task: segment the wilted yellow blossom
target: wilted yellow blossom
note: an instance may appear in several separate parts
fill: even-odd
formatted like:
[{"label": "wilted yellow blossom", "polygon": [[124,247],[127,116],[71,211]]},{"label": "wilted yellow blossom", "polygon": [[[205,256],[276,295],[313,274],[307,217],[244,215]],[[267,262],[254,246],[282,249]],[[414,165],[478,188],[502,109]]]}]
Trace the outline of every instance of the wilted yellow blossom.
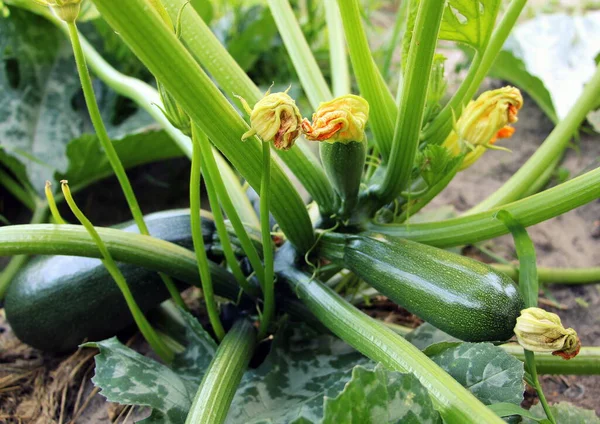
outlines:
[{"label": "wilted yellow blossom", "polygon": [[288,89],[286,92],[270,93],[270,89],[265,95],[255,106],[252,110],[244,99],[238,96],[244,108],[250,116],[250,121],[251,129],[242,135],[242,141],[254,135],[258,135],[264,142],[269,142],[273,141],[275,148],[283,150],[289,150],[294,144],[301,132],[301,125],[302,117],[294,101],[287,93]]},{"label": "wilted yellow blossom", "polygon": [[457,122],[454,129],[448,136],[443,145],[455,155],[467,153],[462,165],[461,169],[465,169],[470,166],[488,149],[506,150],[493,145],[498,139],[509,138],[513,135],[515,129],[509,125],[518,121],[517,114],[523,104],[523,99],[519,90],[513,87],[508,86],[495,90],[486,91],[475,100],[470,102]]},{"label": "wilted yellow blossom", "polygon": [[50,7],[53,13],[60,19],[66,22],[74,22],[77,18],[79,14],[82,0],[34,0],[39,4]]},{"label": "wilted yellow blossom", "polygon": [[565,329],[562,324],[559,316],[536,307],[531,307],[521,311],[521,315],[518,319],[514,331],[521,346],[526,349],[535,352],[551,352],[566,359],[570,359],[574,357],[579,353],[580,347],[580,342],[575,330],[571,328]]},{"label": "wilted yellow blossom", "polygon": [[311,140],[331,142],[361,142],[365,140],[365,128],[369,114],[369,105],[367,101],[361,97],[354,95],[345,95],[327,102],[321,103],[317,111],[313,115],[313,120],[312,124],[305,118],[302,123],[302,127],[307,139]]}]

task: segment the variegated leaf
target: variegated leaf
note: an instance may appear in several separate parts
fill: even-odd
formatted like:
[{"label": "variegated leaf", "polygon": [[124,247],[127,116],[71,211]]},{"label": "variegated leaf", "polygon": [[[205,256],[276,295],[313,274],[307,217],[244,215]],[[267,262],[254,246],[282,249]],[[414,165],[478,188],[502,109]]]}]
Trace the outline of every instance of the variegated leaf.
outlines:
[{"label": "variegated leaf", "polygon": [[382,365],[378,364],[373,371],[359,365],[353,369],[351,382],[347,383],[343,391],[335,399],[325,398],[325,414],[322,424],[352,423],[377,424],[394,423],[441,423],[440,415],[434,408],[431,400],[427,391],[414,375],[385,370]]},{"label": "variegated leaf", "polygon": [[501,402],[520,404],[523,399],[524,384],[523,380],[524,374],[523,363],[500,348],[489,343],[470,343],[442,342],[430,346],[423,352],[461,384],[470,390],[479,400],[488,405]]}]

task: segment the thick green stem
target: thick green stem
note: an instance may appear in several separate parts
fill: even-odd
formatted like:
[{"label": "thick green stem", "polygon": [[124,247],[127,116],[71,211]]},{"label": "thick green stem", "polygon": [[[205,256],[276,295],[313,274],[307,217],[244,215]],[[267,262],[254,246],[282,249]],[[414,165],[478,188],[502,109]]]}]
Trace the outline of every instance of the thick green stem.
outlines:
[{"label": "thick green stem", "polygon": [[201,205],[201,198],[200,194],[201,186],[201,168],[202,158],[200,141],[197,139],[199,130],[195,125],[192,128],[193,154],[190,182],[190,218],[193,242],[200,276],[201,276],[202,287],[207,311],[211,325],[219,341],[225,336],[225,332],[220,320],[218,307],[214,295],[214,291],[211,277],[209,269],[209,263],[206,252],[202,233],[200,213]]},{"label": "thick green stem", "polygon": [[[509,213],[505,210],[500,210],[495,215],[497,219],[501,220],[512,233],[519,261],[520,273],[521,280],[519,285],[519,289],[524,300],[525,308],[530,308],[537,307],[538,303],[538,298],[539,284],[537,270],[537,263],[535,247],[525,228]],[[539,398],[547,417],[552,424],[556,423],[542,389],[537,372],[537,367],[534,351],[524,350],[525,365],[530,375]]]},{"label": "thick green stem", "polygon": [[499,206],[518,199],[526,192],[535,181],[543,175],[546,171],[563,152],[567,146],[572,136],[590,111],[597,107],[600,94],[600,65],[592,78],[586,85],[583,92],[568,114],[555,128],[545,141],[522,167],[498,190],[482,202],[467,212],[467,214],[473,214]]},{"label": "thick green stem", "polygon": [[348,65],[348,61],[346,51],[346,45],[343,27],[339,10],[336,2],[332,1],[325,1],[324,5],[325,9],[329,40],[330,64],[333,83],[333,95],[337,97],[351,93],[351,83]]},{"label": "thick green stem", "polygon": [[[208,26],[191,6],[181,10],[187,0],[162,0],[172,19],[176,19],[181,11],[182,39],[196,59],[211,75],[224,91],[240,107],[239,99],[231,95],[238,95],[246,99],[250,104],[254,104],[262,98],[262,92],[252,81],[216,37]],[[333,198],[332,189],[325,175],[319,162],[304,139],[297,140],[294,148],[286,151],[282,150],[277,151],[279,156],[322,209],[323,215],[333,212]]]},{"label": "thick green stem", "polygon": [[501,50],[527,1],[528,0],[512,0],[500,22],[494,31],[487,46],[483,52],[478,52],[474,59],[466,79],[468,83],[463,83],[456,94],[451,101],[435,119],[429,127],[424,132],[423,138],[432,144],[441,144],[446,138],[452,129],[453,111],[458,120],[462,112],[462,108],[474,95],[492,66],[498,54]]},{"label": "thick green stem", "polygon": [[119,288],[136,323],[140,331],[153,350],[167,363],[172,361],[174,356],[173,352],[167,347],[152,327],[137,304],[129,287],[123,275],[117,266],[102,239],[92,224],[78,207],[72,197],[67,184],[63,181],[62,186],[65,199],[73,213],[89,234],[93,240],[101,254],[102,258],[102,262],[112,277]]},{"label": "thick green stem", "polygon": [[35,211],[36,207],[36,203],[35,199],[29,191],[24,188],[21,184],[2,169],[0,167],[0,185],[7,189],[11,194],[31,211]]},{"label": "thick green stem", "polygon": [[263,248],[264,270],[264,284],[263,288],[264,300],[264,306],[262,312],[259,333],[259,339],[264,338],[267,334],[275,309],[274,276],[274,259],[273,246],[271,236],[271,232],[269,208],[270,202],[270,184],[271,180],[270,171],[270,142],[263,142],[263,173],[260,191],[260,212],[261,234]]},{"label": "thick green stem", "polygon": [[[241,288],[248,294],[252,296],[257,295],[257,290],[249,284],[241,269],[233,250],[219,202],[219,197],[218,190],[223,195],[228,196],[222,183],[217,189],[216,181],[212,179],[210,172],[206,171],[206,165],[210,160],[214,161],[212,154],[212,147],[207,137],[196,128],[194,133],[200,146],[200,151],[205,170],[202,171],[212,213],[214,218],[214,222],[226,261]],[[242,225],[243,232],[245,233],[245,229]]]},{"label": "thick green stem", "polygon": [[[539,282],[545,284],[586,284],[600,282],[600,267],[580,268],[559,268],[537,267]],[[518,266],[514,266],[501,264],[491,264],[493,268],[506,274],[516,281],[519,281],[520,275]]]},{"label": "thick green stem", "polygon": [[[249,128],[179,40],[167,27],[156,12],[149,10],[145,0],[129,0],[125,2],[118,0],[95,0],[95,4],[111,27],[120,34],[133,51],[195,122],[255,190],[259,188],[262,169],[260,141],[255,137],[236,143]],[[276,163],[272,163],[273,184],[271,188],[273,196],[272,212],[282,230],[291,242],[301,250],[308,250],[314,243],[314,233],[308,213],[300,196],[282,170]]]},{"label": "thick green stem", "polygon": [[237,322],[227,334],[220,345],[204,376],[196,394],[186,420],[185,424],[219,424],[225,421],[233,398],[243,375],[248,366],[256,344],[256,332],[247,320],[243,319]]},{"label": "thick green stem", "polygon": [[408,57],[407,68],[404,73],[403,87],[396,122],[390,157],[386,169],[384,180],[380,185],[373,188],[377,201],[375,209],[393,201],[405,188],[413,168],[414,157],[418,147],[424,113],[431,70],[445,4],[436,0],[422,0],[420,3]]},{"label": "thick green stem", "polygon": [[330,289],[293,266],[293,252],[285,251],[281,248],[278,258],[278,275],[285,279],[301,300],[318,319],[334,333],[363,354],[393,370],[413,373],[428,390],[438,409],[447,422],[466,423],[499,423],[503,421],[478,400],[473,395],[414,346],[379,322],[371,318],[350,304]]},{"label": "thick green stem", "polygon": [[[228,218],[253,269],[261,285],[264,286],[264,281],[265,277],[262,263],[258,253],[255,247],[228,194],[218,166],[212,154],[203,154],[205,172],[213,183],[213,187],[217,190],[219,200]],[[202,150],[206,151],[211,148],[210,143],[203,133],[199,138],[200,145]]]},{"label": "thick green stem", "polygon": [[528,350],[524,350],[524,361],[526,365],[526,368],[530,375],[537,393],[540,401],[548,419],[552,424],[556,424],[556,420],[554,418],[551,410],[541,386],[538,375],[535,356],[534,352]]},{"label": "thick green stem", "polygon": [[332,94],[305,38],[288,0],[267,0],[268,4],[285,46],[299,78],[303,88],[312,106],[316,109],[320,103],[331,100]]},{"label": "thick green stem", "polygon": [[389,157],[392,145],[397,108],[393,97],[386,85],[373,59],[360,14],[361,6],[358,0],[337,0],[348,45],[351,62],[361,95],[368,101],[370,108],[369,124],[372,129],[375,139],[383,157],[384,161]]},{"label": "thick green stem", "polygon": [[[0,274],[0,301],[4,298],[5,293],[14,277],[25,263],[28,261],[28,255],[17,255],[13,257]],[[49,210],[47,205],[45,202],[39,201],[36,206],[32,217],[29,224],[38,224],[47,220]]]},{"label": "thick green stem", "polygon": [[369,230],[382,232],[386,234],[405,238],[440,247],[449,247],[475,243],[502,235],[508,232],[505,226],[493,217],[494,213],[500,209],[505,209],[509,212],[523,225],[527,227],[560,215],[568,211],[600,198],[600,167],[564,183],[530,197],[487,211],[467,216],[436,222],[405,225],[391,224],[377,224],[373,223],[366,225]]},{"label": "thick green stem", "polygon": [[[148,236],[122,231],[117,229],[97,227],[96,230],[113,258],[119,262],[129,263],[153,270],[166,273],[181,281],[200,287],[199,271],[194,252],[180,246]],[[78,225],[27,224],[9,226],[0,228],[0,256],[9,256],[25,254],[80,256],[98,258],[102,258],[100,251],[85,229]],[[234,300],[238,298],[239,288],[233,276],[228,271],[210,261],[209,267],[216,294]]]},{"label": "thick green stem", "polygon": [[[142,212],[125,170],[109,137],[98,107],[91,79],[84,54],[82,49],[76,24],[73,22],[67,24],[79,75],[88,111],[98,138],[106,154],[112,168],[118,180],[132,214],[133,218],[142,234],[149,234],[148,229],[144,221]],[[174,301],[185,310],[186,306],[181,296],[174,283],[167,275],[161,274],[160,276]]]}]

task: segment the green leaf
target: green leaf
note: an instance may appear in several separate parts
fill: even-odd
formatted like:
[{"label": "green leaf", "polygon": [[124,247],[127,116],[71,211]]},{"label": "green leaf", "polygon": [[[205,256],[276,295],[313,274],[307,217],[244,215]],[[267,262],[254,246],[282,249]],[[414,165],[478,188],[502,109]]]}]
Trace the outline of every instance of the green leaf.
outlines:
[{"label": "green leaf", "polygon": [[[113,175],[112,168],[101,146],[98,138],[94,135],[87,134],[71,141],[67,146],[66,153],[69,164],[65,173],[56,175],[56,180],[66,179],[70,181],[73,186],[87,185],[102,178]],[[126,136],[123,138],[112,140],[121,161],[126,169],[142,164],[180,156],[183,154],[179,148],[164,131],[150,131]]]},{"label": "green leaf", "polygon": [[424,350],[430,346],[442,342],[459,342],[461,341],[440,330],[428,323],[423,323],[423,324],[411,332],[407,334],[405,338],[411,343],[421,350]]},{"label": "green leaf", "polygon": [[208,367],[217,350],[217,345],[212,337],[206,332],[197,319],[187,312],[180,309],[180,312],[185,324],[185,329],[187,345],[183,353],[176,356],[172,364],[172,368],[181,378],[190,383],[192,398],[198,387],[202,379],[204,372]]},{"label": "green leaf", "polygon": [[493,30],[501,1],[499,0],[449,0],[445,10],[439,36],[440,39],[443,39],[467,44],[477,50],[485,48]]},{"label": "green leaf", "polygon": [[[43,193],[45,180],[51,180],[54,172],[65,172],[68,164],[65,152],[68,143],[86,132],[94,133],[82,96],[80,85],[69,42],[60,31],[44,18],[13,8],[9,18],[0,20],[0,51],[2,55],[4,72],[0,72],[0,146],[6,153],[22,162],[26,167],[28,180],[39,193]],[[146,113],[135,113],[123,120],[116,109],[117,96],[99,84],[97,91],[100,106],[110,134],[117,137],[149,124],[151,120]]]},{"label": "green leaf", "polygon": [[[596,69],[595,57],[600,51],[600,11],[580,16],[571,16],[564,14],[540,15],[515,27],[503,49],[513,54],[514,57],[522,61],[524,69],[533,77],[540,78],[549,94],[558,119],[563,119],[574,105],[583,91],[584,85],[590,80]],[[509,68],[504,70],[510,80],[521,77],[511,75]],[[513,73],[518,74],[522,71],[517,68]],[[539,104],[540,99],[533,97]],[[540,94],[543,100],[548,101]]]},{"label": "green leaf", "polygon": [[498,403],[509,403],[520,404],[523,398],[524,385],[523,381],[524,371],[523,364],[500,348],[488,343],[468,343],[442,342],[428,347],[424,352],[435,362],[461,384],[467,388],[481,401],[487,405]]},{"label": "green leaf", "polygon": [[372,424],[387,423],[442,423],[439,414],[434,408],[427,391],[414,375],[385,370],[379,363],[372,371],[359,365],[353,369],[351,381],[347,383],[343,391],[335,399],[325,398],[325,413],[322,424],[350,423]]},{"label": "green leaf", "polygon": [[[568,402],[560,402],[549,407],[552,413],[552,414],[556,420],[557,424],[600,424],[600,420],[594,410],[587,410],[574,405]],[[530,412],[536,417],[543,418],[546,416],[541,404],[537,404],[531,408]],[[537,421],[526,418],[523,422],[525,424],[531,424]]]},{"label": "green leaf", "polygon": [[455,164],[454,158],[450,151],[443,146],[437,145],[429,145],[423,150],[420,160],[420,166],[423,178],[431,188],[434,185],[446,176],[448,172],[452,169]]},{"label": "green leaf", "polygon": [[117,338],[112,338],[100,342],[84,344],[85,347],[96,347],[101,351],[95,358],[96,365],[95,374],[92,380],[96,386],[102,388],[101,393],[108,401],[128,405],[141,405],[150,407],[161,412],[164,416],[162,422],[175,424],[184,422],[192,401],[185,382],[173,371],[166,366],[159,363],[136,352],[119,342]]},{"label": "green leaf", "polygon": [[519,415],[523,417],[526,417],[537,422],[542,422],[547,418],[538,418],[533,414],[529,411],[524,409],[517,405],[512,403],[498,403],[489,406],[498,416],[502,417],[506,417]]},{"label": "green leaf", "polygon": [[343,390],[345,383],[350,380],[353,367],[359,364],[372,363],[339,339],[328,335],[318,335],[304,328],[290,326],[278,332],[274,340],[271,353],[259,368],[246,373],[235,396],[226,422],[232,424],[309,422],[318,423],[323,415],[323,396],[334,397]]},{"label": "green leaf", "polygon": [[127,405],[139,405],[148,406],[153,409],[151,416],[142,423],[147,424],[157,423],[176,424],[183,424],[198,386],[216,351],[216,343],[193,316],[186,312],[180,310],[185,328],[187,345],[184,352],[176,356],[170,368],[142,355],[123,345],[115,338],[95,343],[86,343],[85,347],[97,347],[101,353],[95,356],[96,368],[93,383],[102,389],[101,394],[106,397],[109,401]]},{"label": "green leaf", "polygon": [[558,120],[551,96],[543,82],[537,77],[529,73],[523,61],[510,51],[502,50],[498,55],[490,71],[489,76],[507,81],[511,84],[527,92],[529,95],[555,124]]}]

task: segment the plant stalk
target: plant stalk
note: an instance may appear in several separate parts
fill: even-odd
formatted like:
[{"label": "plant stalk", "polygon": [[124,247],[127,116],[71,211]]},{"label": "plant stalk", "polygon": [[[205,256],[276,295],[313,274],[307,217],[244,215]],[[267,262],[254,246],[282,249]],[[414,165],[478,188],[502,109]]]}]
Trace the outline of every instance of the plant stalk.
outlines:
[{"label": "plant stalk", "polygon": [[[89,114],[98,138],[106,154],[112,168],[115,173],[132,214],[133,218],[142,234],[149,234],[148,229],[144,221],[142,212],[125,170],[109,137],[98,107],[95,94],[93,89],[92,82],[81,45],[77,28],[75,22],[71,22],[67,24],[68,26],[69,34],[84,95]],[[187,308],[182,298],[173,281],[166,274],[159,274],[175,303],[185,309]]]},{"label": "plant stalk", "polygon": [[422,138],[426,140],[431,144],[441,144],[446,138],[452,129],[453,111],[457,120],[462,112],[462,107],[471,100],[491,68],[528,0],[512,0],[500,22],[494,31],[484,51],[477,53],[464,82],[448,104],[425,130]]},{"label": "plant stalk", "polygon": [[190,220],[195,254],[201,279],[202,288],[207,311],[211,325],[218,340],[222,341],[225,335],[225,331],[220,320],[218,307],[214,295],[214,291],[211,277],[209,269],[209,262],[207,257],[202,233],[200,213],[201,207],[201,198],[200,194],[201,186],[201,171],[202,157],[200,141],[198,139],[199,135],[199,130],[193,123],[192,130],[193,154],[190,181]]},{"label": "plant stalk", "polygon": [[[118,229],[96,227],[96,231],[104,242],[114,261],[129,263],[160,272],[166,273],[177,279],[201,288],[198,266],[194,252],[175,244],[148,236],[123,231]],[[96,258],[102,258],[100,251],[86,230],[80,225],[27,224],[9,226],[0,228],[0,256],[9,256],[25,254],[80,256]],[[239,287],[233,275],[213,262],[208,263],[216,294],[231,299],[238,299]]]},{"label": "plant stalk", "polygon": [[361,6],[358,0],[338,0],[339,7],[352,65],[361,95],[368,101],[370,109],[369,125],[372,129],[377,145],[381,152],[384,161],[388,159],[391,150],[397,109],[394,99],[374,62],[360,14]]},{"label": "plant stalk", "polygon": [[0,168],[0,186],[4,187],[18,200],[31,211],[35,213],[36,205],[36,200],[29,191],[24,188],[21,184],[6,172]]},{"label": "plant stalk", "polygon": [[[25,253],[24,255],[17,255],[13,257],[0,274],[0,300],[3,299],[8,288],[14,277],[25,264],[29,258]],[[37,203],[29,225],[45,222],[48,216],[49,212],[48,206],[46,202],[40,200]]]},{"label": "plant stalk", "polygon": [[73,199],[66,182],[61,182],[63,192],[65,199],[73,213],[90,235],[101,254],[102,258],[102,262],[112,277],[119,288],[136,323],[141,333],[152,348],[164,361],[168,363],[172,361],[174,357],[174,353],[165,345],[163,341],[154,330],[140,309],[123,275],[117,266],[106,246],[92,224],[78,207]]},{"label": "plant stalk", "polygon": [[377,200],[375,210],[391,202],[405,189],[412,171],[414,159],[419,143],[432,64],[437,43],[440,26],[445,7],[445,3],[434,0],[422,0],[420,3],[408,57],[407,68],[404,73],[403,86],[392,144],[391,153],[383,181],[380,185],[372,188]]},{"label": "plant stalk", "polygon": [[225,421],[232,401],[238,386],[252,356],[256,342],[256,333],[251,324],[244,318],[235,323],[233,327],[227,334],[219,346],[215,356],[211,362],[204,376],[196,394],[186,420],[185,424],[219,424]]},{"label": "plant stalk", "polygon": [[264,288],[263,286],[264,302],[259,331],[259,339],[264,338],[267,334],[270,323],[274,315],[275,307],[274,280],[274,259],[273,246],[271,236],[270,215],[269,211],[270,199],[270,184],[271,180],[270,169],[270,159],[271,153],[270,142],[263,142],[263,173],[260,191],[260,212],[261,234],[263,248],[264,270]]},{"label": "plant stalk", "polygon": [[447,247],[471,244],[509,233],[506,227],[500,222],[493,218],[494,213],[500,209],[504,209],[511,213],[523,226],[527,227],[560,215],[568,211],[600,198],[600,167],[564,183],[527,198],[490,210],[471,215],[436,222],[424,223],[418,223],[407,225],[369,223],[367,229],[428,244],[439,247]]},{"label": "plant stalk", "polygon": [[[95,5],[112,28],[118,32],[136,55],[165,87],[184,110],[249,183],[254,189],[259,189],[262,170],[260,139],[253,137],[243,142],[235,142],[248,130],[248,126],[178,39],[169,29],[154,10],[149,10],[145,0],[129,0],[125,2],[118,0],[95,0]],[[308,213],[300,196],[277,163],[272,164],[273,183],[271,188],[273,196],[272,213],[289,240],[301,250],[308,250],[314,243],[314,233]]]},{"label": "plant stalk", "polygon": [[327,26],[329,38],[329,47],[331,72],[333,83],[333,95],[337,97],[351,93],[351,82],[348,65],[348,61],[346,51],[346,45],[343,26],[337,3],[333,1],[325,1],[324,5],[325,9]]},{"label": "plant stalk", "polygon": [[[545,284],[566,284],[570,285],[595,283],[600,281],[600,267],[580,268],[565,268],[543,267],[537,267],[539,282]],[[490,264],[493,268],[506,274],[516,281],[520,280],[519,266],[514,266],[502,264]]]}]

